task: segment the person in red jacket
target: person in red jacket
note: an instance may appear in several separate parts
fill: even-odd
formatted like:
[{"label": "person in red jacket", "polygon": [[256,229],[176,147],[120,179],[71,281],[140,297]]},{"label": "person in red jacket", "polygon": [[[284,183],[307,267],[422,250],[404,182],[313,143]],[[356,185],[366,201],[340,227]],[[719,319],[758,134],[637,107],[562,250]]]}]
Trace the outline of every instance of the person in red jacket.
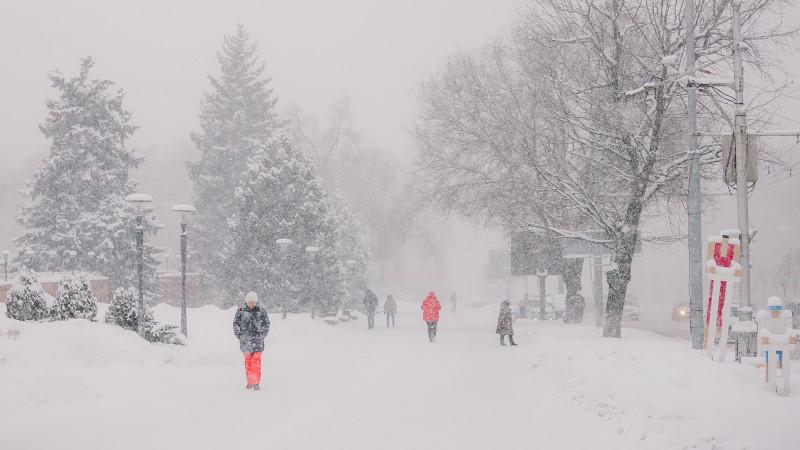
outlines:
[{"label": "person in red jacket", "polygon": [[421,308],[423,312],[423,320],[427,323],[429,340],[432,344],[435,341],[437,330],[437,324],[439,320],[439,313],[441,309],[441,305],[433,291],[430,291],[422,303]]}]

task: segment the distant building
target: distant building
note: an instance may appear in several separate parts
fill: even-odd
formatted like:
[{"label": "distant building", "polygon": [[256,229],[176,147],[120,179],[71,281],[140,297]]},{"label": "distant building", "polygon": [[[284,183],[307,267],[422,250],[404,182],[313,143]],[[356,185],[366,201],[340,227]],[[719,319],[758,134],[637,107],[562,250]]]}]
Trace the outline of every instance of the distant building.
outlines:
[{"label": "distant building", "polygon": [[[89,282],[90,288],[98,302],[107,303],[111,300],[111,290],[109,278],[96,274],[88,274],[87,277]],[[73,275],[69,272],[45,272],[43,273],[37,273],[37,279],[45,293],[53,297],[56,296],[60,281]],[[8,281],[0,282],[0,302],[6,302],[8,292],[13,285],[16,278],[16,274],[9,274]]]},{"label": "distant building", "polygon": [[[162,291],[162,302],[175,306],[179,306],[181,302],[181,276],[179,272],[171,271],[158,273],[158,277]],[[88,279],[91,290],[99,303],[109,303],[112,295],[110,282],[109,278],[96,274],[88,274]],[[43,289],[49,295],[55,298],[58,288],[59,282],[72,274],[68,272],[49,273],[37,273],[37,278]],[[200,295],[201,273],[187,273],[187,306],[200,306]],[[13,285],[17,274],[9,274],[8,281],[0,281],[0,302],[6,302],[8,292]]]},{"label": "distant building", "polygon": [[[177,306],[181,305],[181,274],[176,271],[170,271],[166,272],[159,272],[158,275],[162,291],[162,302],[170,305]],[[200,306],[200,287],[202,277],[200,273],[192,272],[188,272],[186,278],[186,290],[187,306]]]}]

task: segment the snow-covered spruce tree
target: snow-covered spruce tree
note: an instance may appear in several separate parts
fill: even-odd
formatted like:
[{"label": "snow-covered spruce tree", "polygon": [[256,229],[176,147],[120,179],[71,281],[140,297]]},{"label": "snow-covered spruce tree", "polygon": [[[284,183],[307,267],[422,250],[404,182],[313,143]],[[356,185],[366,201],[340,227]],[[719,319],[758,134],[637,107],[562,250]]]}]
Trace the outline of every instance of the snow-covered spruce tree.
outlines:
[{"label": "snow-covered spruce tree", "polygon": [[[123,144],[137,128],[131,123],[131,113],[123,107],[124,91],[113,89],[114,82],[89,78],[93,63],[92,58],[84,58],[78,76],[68,78],[56,73],[48,77],[59,95],[47,101],[48,116],[39,129],[51,141],[49,153],[26,190],[27,201],[16,221],[25,228],[25,233],[16,240],[19,250],[17,262],[30,268],[39,265],[57,270],[69,269],[73,264],[80,270],[95,270],[109,277],[113,286],[123,285],[134,277],[137,255],[134,238],[135,215],[123,199],[136,188],[128,173],[143,160]],[[148,291],[156,292],[154,247],[148,244],[145,248]],[[157,225],[152,217],[147,219],[147,232],[154,232]],[[76,261],[72,261],[66,254],[70,251],[77,252]],[[55,257],[48,256],[51,251],[55,251]]]},{"label": "snow-covered spruce tree", "polygon": [[7,294],[6,307],[6,313],[9,318],[20,320],[42,320],[48,318],[49,314],[49,310],[45,300],[45,295],[41,285],[37,282],[36,274],[32,271],[26,272],[21,270],[14,284]]},{"label": "snow-covered spruce tree", "polygon": [[56,295],[56,299],[55,303],[51,309],[51,317],[56,320],[65,320],[75,318],[82,318],[92,320],[96,319],[97,309],[97,304],[93,293],[90,288],[88,281],[84,273],[74,277],[69,277],[61,281]]},{"label": "snow-covered spruce tree", "polygon": [[228,234],[227,219],[235,213],[235,189],[248,160],[269,138],[275,130],[284,127],[275,111],[276,100],[269,85],[270,79],[264,76],[264,64],[257,56],[255,43],[251,42],[247,32],[240,24],[234,34],[225,36],[222,49],[218,54],[221,72],[218,77],[210,77],[211,90],[205,93],[199,115],[201,128],[200,132],[192,134],[192,139],[200,154],[199,161],[187,163],[194,190],[194,203],[198,210],[193,227],[195,264],[205,273],[212,287],[220,288],[223,277],[219,259],[226,244],[225,239]]},{"label": "snow-covered spruce tree", "polygon": [[137,314],[137,303],[138,295],[136,289],[132,288],[117,288],[114,293],[108,309],[105,316],[106,323],[114,324],[130,330],[137,330],[138,319]]},{"label": "snow-covered spruce tree", "polygon": [[[105,317],[106,323],[117,325],[129,330],[138,331],[138,293],[136,289],[132,288],[118,288],[114,293],[111,303]],[[155,319],[152,310],[145,306],[144,317],[144,338],[150,342],[156,342],[180,345],[184,343],[182,336],[178,334],[176,325],[160,325]]]},{"label": "snow-covered spruce tree", "polygon": [[336,225],[337,243],[336,249],[339,261],[343,262],[344,278],[344,287],[345,291],[341,306],[351,309],[360,307],[367,284],[367,271],[370,261],[370,253],[365,231],[362,225],[354,216],[345,198],[340,195],[331,195],[328,202]]},{"label": "snow-covered spruce tree", "polygon": [[[240,302],[247,290],[255,290],[270,307],[277,310],[294,308],[299,304],[320,314],[335,313],[344,295],[344,263],[340,258],[336,219],[330,214],[325,193],[317,184],[312,164],[293,146],[282,132],[272,138],[251,157],[236,192],[236,211],[229,221],[231,240],[224,253],[225,290],[229,301]],[[287,238],[296,242],[285,255],[280,252],[275,240]],[[305,251],[306,247],[319,247],[320,251],[312,258]]]}]

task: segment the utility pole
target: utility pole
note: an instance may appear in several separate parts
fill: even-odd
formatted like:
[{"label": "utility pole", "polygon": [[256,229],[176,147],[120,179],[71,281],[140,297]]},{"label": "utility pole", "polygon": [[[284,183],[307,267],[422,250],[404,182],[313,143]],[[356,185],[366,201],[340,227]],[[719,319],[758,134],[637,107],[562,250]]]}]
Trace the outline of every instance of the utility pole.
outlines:
[{"label": "utility pole", "polygon": [[[688,235],[689,269],[690,326],[692,349],[702,349],[703,343],[703,273],[702,250],[701,204],[699,155],[697,149],[696,100],[696,86],[693,82],[687,84],[687,107],[688,119],[687,142],[688,166]],[[695,4],[694,0],[687,0],[685,13],[686,35],[687,74],[692,80],[695,75]]]},{"label": "utility pole", "polygon": [[546,270],[539,270],[536,275],[537,275],[539,282],[539,305],[540,309],[539,314],[540,320],[546,320],[546,279],[548,274]]},{"label": "utility pole", "polygon": [[750,244],[748,192],[748,185],[746,111],[744,104],[744,94],[742,52],[742,45],[740,1],[732,1],[732,18],[734,61],[735,118],[733,129],[736,157],[737,195],[737,216],[740,233],[740,258],[742,269],[740,289],[740,307],[751,307],[750,288]]},{"label": "utility pole", "polygon": [[[603,326],[604,313],[603,296],[603,271],[602,267],[603,263],[603,257],[595,255],[592,260],[593,278],[593,294],[595,309],[595,318],[596,326],[601,327]],[[702,327],[701,329],[701,335],[702,333]]]}]

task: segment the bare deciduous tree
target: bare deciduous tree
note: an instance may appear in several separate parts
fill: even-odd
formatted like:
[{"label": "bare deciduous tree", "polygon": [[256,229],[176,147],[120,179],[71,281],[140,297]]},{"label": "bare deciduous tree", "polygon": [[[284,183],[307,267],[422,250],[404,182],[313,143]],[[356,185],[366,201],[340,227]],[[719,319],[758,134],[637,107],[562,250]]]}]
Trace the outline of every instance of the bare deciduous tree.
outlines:
[{"label": "bare deciduous tree", "polygon": [[[499,41],[476,56],[456,55],[445,68],[422,88],[423,111],[420,126],[421,166],[429,181],[429,193],[443,205],[468,214],[477,212],[503,225],[539,230],[552,235],[606,241],[614,257],[615,267],[608,274],[609,291],[604,336],[620,337],[622,311],[641,228],[647,212],[662,212],[684,202],[686,174],[684,89],[661,63],[662,57],[684,53],[684,3],[678,0],[545,0],[525,11],[509,38]],[[698,66],[705,71],[726,71],[731,51],[729,1],[699,1],[697,25]],[[769,38],[780,38],[793,31],[779,27],[764,27],[759,20],[786,3],[781,0],[760,0],[749,5],[742,15],[749,33],[750,63],[762,68],[769,63]],[[700,124],[714,129],[725,110],[707,98],[700,103]],[[708,143],[699,149],[701,168],[719,161],[718,148]]]}]

